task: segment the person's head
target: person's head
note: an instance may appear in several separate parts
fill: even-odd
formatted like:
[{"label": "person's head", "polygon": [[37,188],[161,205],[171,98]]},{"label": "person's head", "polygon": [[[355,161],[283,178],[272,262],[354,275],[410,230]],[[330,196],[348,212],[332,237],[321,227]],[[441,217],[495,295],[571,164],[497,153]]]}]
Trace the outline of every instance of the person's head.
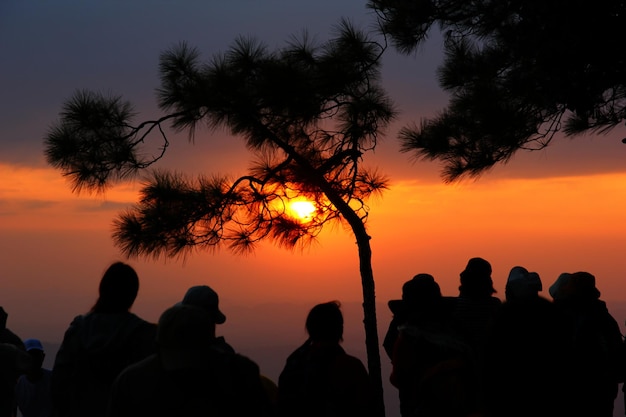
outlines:
[{"label": "person's head", "polygon": [[576,272],[571,274],[567,283],[566,289],[568,296],[578,300],[589,300],[598,299],[601,295],[600,291],[596,287],[596,283],[595,276],[590,273],[581,271],[582,272]]},{"label": "person's head", "polygon": [[165,369],[173,369],[192,368],[201,366],[207,358],[207,352],[215,337],[206,329],[215,326],[213,317],[205,310],[200,307],[178,303],[163,312],[159,319],[157,329],[157,344],[160,361]]},{"label": "person's head", "polygon": [[133,304],[137,296],[139,287],[139,280],[136,271],[130,266],[122,262],[115,262],[106,270],[100,282],[99,289],[99,297],[91,311],[101,313],[119,313],[129,311]]},{"label": "person's head", "polygon": [[340,304],[337,300],[325,303],[319,304],[311,309],[307,317],[305,326],[311,340],[318,342],[329,342],[338,343],[343,340],[343,316],[340,309]]},{"label": "person's head", "polygon": [[492,268],[489,262],[482,258],[475,257],[469,260],[465,269],[460,274],[460,287],[459,285],[460,296],[471,298],[486,298],[492,296],[496,291],[493,286],[493,282],[491,276]]},{"label": "person's head", "polygon": [[569,273],[561,273],[558,277],[556,281],[549,287],[549,293],[553,300],[558,301],[568,297],[568,285],[571,274]]},{"label": "person's head", "polygon": [[426,308],[435,304],[441,300],[442,296],[440,288],[433,276],[429,274],[422,273],[416,275],[410,280],[405,283],[402,288],[402,299],[405,310],[412,310]]},{"label": "person's head", "polygon": [[183,299],[179,304],[195,306],[204,309],[209,314],[213,321],[213,324],[223,324],[226,319],[225,315],[219,310],[219,298],[217,293],[213,289],[206,285],[197,285],[189,288],[183,298]]},{"label": "person's head", "polygon": [[506,283],[505,294],[507,300],[521,300],[525,299],[536,298],[542,289],[542,283],[539,275],[535,272],[530,272],[525,268],[520,266],[516,266],[511,269]]},{"label": "person's head", "polygon": [[43,364],[45,357],[45,353],[44,348],[40,340],[34,338],[24,339],[24,344],[26,352],[30,355],[33,361],[33,369],[36,370],[41,368]]}]

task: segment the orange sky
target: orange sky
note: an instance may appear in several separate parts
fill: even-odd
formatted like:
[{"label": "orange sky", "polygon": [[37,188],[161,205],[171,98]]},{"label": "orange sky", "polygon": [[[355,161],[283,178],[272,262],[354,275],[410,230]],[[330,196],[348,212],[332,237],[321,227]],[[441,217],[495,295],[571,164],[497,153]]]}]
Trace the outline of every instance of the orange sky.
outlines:
[{"label": "orange sky", "polygon": [[[434,274],[447,295],[456,295],[459,274],[469,257],[482,256],[493,263],[495,287],[502,296],[507,273],[512,266],[521,265],[540,273],[546,288],[564,271],[586,270],[595,274],[604,298],[614,300],[626,299],[626,267],[621,252],[626,242],[626,227],[621,219],[626,201],[626,172],[591,176],[532,179],[488,179],[451,185],[413,181],[395,182],[382,198],[371,201],[370,230],[378,300],[382,302],[399,296],[401,284],[419,271]],[[30,169],[0,165],[0,197],[1,205],[0,228],[3,232],[1,259],[5,308],[19,318],[26,310],[50,315],[49,308],[68,315],[87,309],[94,300],[98,279],[108,263],[120,257],[110,238],[110,224],[117,211],[135,201],[137,186],[118,187],[103,196],[76,196],[70,192],[63,178],[50,168]],[[131,260],[143,277],[140,307],[155,320],[163,307],[178,300],[190,284],[207,283],[217,288],[226,303],[233,305],[251,305],[270,302],[316,302],[332,299],[359,302],[361,297],[356,248],[350,232],[339,229],[324,232],[316,245],[302,252],[291,252],[264,244],[252,255],[240,257],[225,252],[199,254],[183,262],[171,261]],[[29,302],[31,291],[40,291],[47,302],[33,305]]]}]

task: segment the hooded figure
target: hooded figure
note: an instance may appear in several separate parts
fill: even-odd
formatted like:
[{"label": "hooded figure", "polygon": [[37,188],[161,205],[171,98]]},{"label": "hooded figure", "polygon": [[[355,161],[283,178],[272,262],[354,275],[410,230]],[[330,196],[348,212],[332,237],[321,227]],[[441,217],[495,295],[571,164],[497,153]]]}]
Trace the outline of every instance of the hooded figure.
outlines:
[{"label": "hooded figure", "polygon": [[536,298],[541,290],[542,292],[542,283],[539,275],[535,272],[529,272],[525,267],[517,266],[511,269],[506,285],[505,294],[507,301],[523,300]]},{"label": "hooded figure", "polygon": [[487,329],[501,305],[501,300],[492,295],[497,292],[493,286],[491,264],[483,258],[476,257],[469,260],[466,267],[460,274],[459,296],[457,298],[453,316],[465,329],[471,344],[480,357]]},{"label": "hooded figure", "polygon": [[[398,336],[399,327],[407,321],[410,314],[416,314],[413,312],[417,309],[423,308],[434,300],[438,300],[442,298],[439,286],[435,281],[432,275],[424,273],[416,274],[411,280],[404,283],[402,289],[402,298],[399,300],[390,300],[387,305],[393,314],[393,316],[384,339],[383,344],[385,351],[391,360],[395,343]],[[445,298],[447,302],[451,299]]]},{"label": "hooded figure", "polygon": [[460,293],[460,297],[472,298],[476,299],[481,298],[487,298],[492,296],[496,291],[493,287],[493,282],[491,277],[492,271],[491,263],[482,258],[477,257],[469,259],[465,269],[460,274],[460,285],[459,289]]},{"label": "hooded figure", "polygon": [[532,272],[521,266],[515,266],[510,271],[506,285],[506,300],[500,308],[488,332],[484,358],[485,367],[484,392],[485,416],[490,417],[520,417],[533,416],[542,417],[569,416],[570,405],[568,384],[572,381],[569,373],[572,361],[569,356],[571,348],[566,318],[550,301],[539,295],[542,285],[539,274]]},{"label": "hooded figure", "polygon": [[623,381],[624,357],[622,335],[618,324],[609,311],[604,301],[600,299],[601,292],[596,288],[596,276],[584,271],[571,273],[562,289],[562,296],[555,298],[554,304],[568,316],[571,335],[573,343],[570,349],[575,359],[572,363],[574,384],[571,395],[575,406],[575,416],[583,416],[612,417],[613,413],[614,401],[617,396],[619,383]]}]

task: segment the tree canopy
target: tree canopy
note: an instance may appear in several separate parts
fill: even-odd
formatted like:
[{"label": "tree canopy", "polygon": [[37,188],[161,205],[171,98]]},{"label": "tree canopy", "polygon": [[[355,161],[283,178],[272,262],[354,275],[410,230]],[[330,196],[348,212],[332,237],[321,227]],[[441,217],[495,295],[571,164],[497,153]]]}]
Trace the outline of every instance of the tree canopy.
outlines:
[{"label": "tree canopy", "polygon": [[[337,221],[347,224],[356,237],[363,294],[364,320],[369,373],[374,385],[377,416],[384,414],[370,242],[365,225],[368,215],[367,198],[387,187],[386,177],[363,166],[364,154],[375,149],[380,134],[396,114],[380,83],[380,58],[385,48],[343,20],[334,37],[325,43],[314,43],[306,35],[291,40],[284,48],[273,51],[254,39],[240,38],[224,53],[216,55],[207,63],[201,61],[199,51],[183,43],[163,53],[160,59],[161,84],[157,91],[158,103],[165,116],[137,123],[134,107],[120,96],[109,97],[94,91],[78,91],[65,104],[58,121],[52,125],[45,139],[45,151],[48,162],[69,178],[75,191],[104,191],[110,184],[135,177],[165,156],[168,144],[166,125],[193,135],[198,125],[203,124],[213,129],[224,128],[234,137],[243,138],[254,159],[247,173],[233,180],[221,173],[190,179],[179,173],[155,169],[145,178],[139,202],[115,219],[113,240],[127,256],[178,257],[197,249],[214,249],[224,245],[236,252],[247,252],[264,238],[289,248],[313,240],[327,223]],[[288,203],[301,198],[315,202],[316,209],[310,219],[302,221],[288,215]],[[160,151],[151,157],[143,145],[156,135],[162,142]]]},{"label": "tree canopy", "polygon": [[[283,49],[273,53],[257,40],[239,38],[226,53],[216,56],[207,64],[201,62],[199,51],[183,43],[163,53],[160,60],[161,85],[158,91],[159,107],[168,113],[160,119],[133,123],[135,112],[131,104],[118,97],[108,97],[93,91],[79,91],[66,102],[59,121],[52,126],[45,140],[47,160],[69,178],[75,190],[103,190],[112,183],[132,177],[162,158],[169,143],[162,124],[170,122],[175,129],[193,132],[200,122],[212,128],[225,127],[234,135],[242,137],[256,158],[247,174],[235,180],[216,174],[191,180],[178,173],[153,170],[143,189],[140,202],[116,220],[115,240],[127,255],[177,256],[196,246],[210,247],[227,243],[233,250],[244,251],[266,236],[285,246],[293,246],[301,240],[316,236],[324,223],[341,217],[337,205],[350,205],[362,220],[367,217],[366,198],[386,187],[386,178],[362,167],[363,154],[376,146],[379,132],[394,115],[391,104],[378,83],[380,46],[366,39],[365,35],[344,22],[339,36],[323,45],[314,45],[308,38],[294,39]],[[288,201],[301,197],[316,201],[317,213],[310,222],[302,223],[283,215]],[[164,142],[159,156],[146,156],[142,150],[148,137],[157,131]]]},{"label": "tree canopy", "polygon": [[431,31],[439,28],[444,36],[445,58],[437,73],[441,87],[450,93],[449,105],[437,115],[401,129],[402,151],[414,153],[418,158],[444,161],[444,179],[451,181],[464,176],[477,176],[499,162],[506,162],[519,149],[537,150],[548,146],[558,131],[570,136],[586,132],[605,133],[624,121],[626,113],[626,57],[615,46],[626,24],[626,2],[601,0],[591,4],[587,1],[495,0],[370,0],[367,5],[377,11],[382,32],[391,37],[394,46],[401,52],[411,53],[428,38]]}]

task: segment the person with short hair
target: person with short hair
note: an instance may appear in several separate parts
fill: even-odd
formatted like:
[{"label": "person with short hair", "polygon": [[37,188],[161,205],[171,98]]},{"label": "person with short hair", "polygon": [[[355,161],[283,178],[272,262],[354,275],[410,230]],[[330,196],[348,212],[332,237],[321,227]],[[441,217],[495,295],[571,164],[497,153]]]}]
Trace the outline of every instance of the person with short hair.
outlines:
[{"label": "person with short hair", "polygon": [[366,368],[359,359],[346,353],[339,343],[343,340],[343,318],[338,301],[315,305],[306,318],[306,329],[309,337],[305,343],[297,349],[288,357],[284,368],[279,376],[278,389],[278,415],[282,417],[295,416],[304,417],[369,416],[373,414],[372,391]]}]

